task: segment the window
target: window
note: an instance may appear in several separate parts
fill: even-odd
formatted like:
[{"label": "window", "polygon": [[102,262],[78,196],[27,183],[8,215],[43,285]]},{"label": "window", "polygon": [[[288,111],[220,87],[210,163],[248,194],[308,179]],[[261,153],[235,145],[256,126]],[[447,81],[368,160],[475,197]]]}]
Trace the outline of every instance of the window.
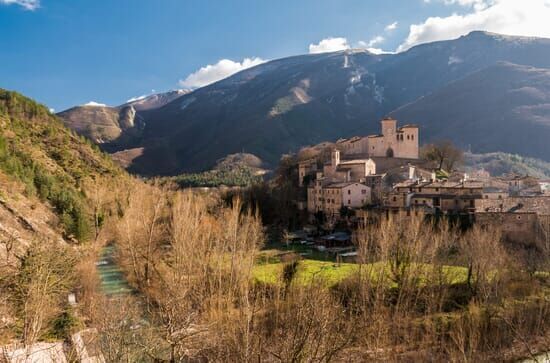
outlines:
[{"label": "window", "polygon": [[348,190],[348,195],[352,194],[351,193],[351,190]]},{"label": "window", "polygon": [[414,140],[414,135],[411,135],[411,140]]},{"label": "window", "polygon": [[394,195],[393,200],[395,203],[397,199]]},{"label": "window", "polygon": [[366,189],[362,189],[362,191],[361,191],[364,196],[367,192]]},{"label": "window", "polygon": [[410,135],[407,135],[407,140],[410,140]]},{"label": "window", "polygon": [[351,200],[349,198],[348,200],[348,205],[352,204],[351,203]]},{"label": "window", "polygon": [[438,192],[439,192],[439,188],[435,188],[435,191]]}]

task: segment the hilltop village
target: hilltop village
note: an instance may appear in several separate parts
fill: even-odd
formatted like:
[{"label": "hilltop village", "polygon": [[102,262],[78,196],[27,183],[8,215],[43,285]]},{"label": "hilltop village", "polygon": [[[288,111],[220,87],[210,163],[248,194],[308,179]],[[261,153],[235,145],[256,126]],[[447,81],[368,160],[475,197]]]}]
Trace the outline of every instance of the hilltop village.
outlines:
[{"label": "hilltop village", "polygon": [[[495,177],[483,170],[468,173],[443,171],[432,162],[421,159],[419,153],[419,128],[414,125],[399,126],[397,120],[388,117],[381,120],[381,134],[338,140],[330,150],[330,161],[322,162],[317,156],[298,162],[298,184],[305,199],[298,201],[298,208],[306,213],[310,223],[329,231],[342,224],[351,225],[369,217],[388,217],[406,219],[413,215],[450,216],[469,223],[494,224],[502,227],[505,238],[514,241],[532,241],[546,234],[550,229],[550,191],[549,182],[525,175],[511,175]],[[344,237],[341,232],[338,237],[344,242],[350,242],[352,236]]]}]

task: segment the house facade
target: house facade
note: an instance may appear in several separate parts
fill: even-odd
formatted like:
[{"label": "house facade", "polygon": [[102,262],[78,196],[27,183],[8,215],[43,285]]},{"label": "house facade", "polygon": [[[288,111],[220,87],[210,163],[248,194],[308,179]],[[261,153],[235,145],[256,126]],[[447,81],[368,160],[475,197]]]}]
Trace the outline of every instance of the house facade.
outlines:
[{"label": "house facade", "polygon": [[328,217],[339,217],[342,207],[353,208],[359,208],[371,202],[371,188],[362,183],[354,182],[345,182],[326,184],[324,185],[322,179],[314,181],[316,182],[308,188],[307,203],[307,211],[311,214],[322,212]]}]

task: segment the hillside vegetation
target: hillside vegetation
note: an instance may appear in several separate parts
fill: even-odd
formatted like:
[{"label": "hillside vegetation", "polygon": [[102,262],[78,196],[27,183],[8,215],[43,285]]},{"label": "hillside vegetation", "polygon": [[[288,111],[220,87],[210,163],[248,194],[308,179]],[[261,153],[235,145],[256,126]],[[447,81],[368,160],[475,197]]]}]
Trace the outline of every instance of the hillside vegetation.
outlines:
[{"label": "hillside vegetation", "polygon": [[88,141],[68,129],[45,107],[17,93],[0,89],[0,346],[18,341],[28,347],[39,341],[67,340],[70,335],[83,327],[86,314],[77,311],[67,301],[68,293],[75,293],[80,301],[87,301],[81,292],[86,285],[96,286],[94,249],[110,236],[105,232],[109,219],[117,215],[117,207],[122,205],[119,195],[127,187],[115,188],[133,180],[104,154]]},{"label": "hillside vegetation", "polygon": [[550,163],[545,161],[533,158],[525,157],[518,155],[499,152],[494,153],[479,154],[465,153],[465,164],[466,168],[484,169],[492,175],[497,176],[513,173],[515,174],[528,175],[541,178],[550,178]]},{"label": "hillside vegetation", "polygon": [[211,170],[199,173],[193,173],[183,174],[173,178],[168,178],[168,180],[174,181],[180,188],[195,187],[239,186],[240,187],[249,186],[262,181],[262,177],[267,171],[262,168],[263,163],[259,158],[254,155],[245,153],[238,153],[229,155],[222,159],[218,160],[216,166]]},{"label": "hillside vegetation", "polygon": [[82,187],[87,180],[97,180],[102,177],[122,175],[122,171],[104,154],[88,141],[69,130],[43,106],[17,93],[0,89],[0,170],[24,185],[26,196],[37,196],[41,201],[49,203],[59,217],[67,237],[73,237],[80,241],[91,237],[93,223],[92,206]]}]

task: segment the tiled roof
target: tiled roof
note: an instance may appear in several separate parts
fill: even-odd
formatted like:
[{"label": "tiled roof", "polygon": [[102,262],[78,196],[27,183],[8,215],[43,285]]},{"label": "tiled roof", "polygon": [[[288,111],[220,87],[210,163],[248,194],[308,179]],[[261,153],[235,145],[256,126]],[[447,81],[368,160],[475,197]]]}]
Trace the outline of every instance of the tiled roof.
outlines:
[{"label": "tiled roof", "polygon": [[357,182],[341,182],[339,183],[335,183],[327,185],[325,188],[343,188],[351,185],[358,184],[366,186],[364,184]]}]

